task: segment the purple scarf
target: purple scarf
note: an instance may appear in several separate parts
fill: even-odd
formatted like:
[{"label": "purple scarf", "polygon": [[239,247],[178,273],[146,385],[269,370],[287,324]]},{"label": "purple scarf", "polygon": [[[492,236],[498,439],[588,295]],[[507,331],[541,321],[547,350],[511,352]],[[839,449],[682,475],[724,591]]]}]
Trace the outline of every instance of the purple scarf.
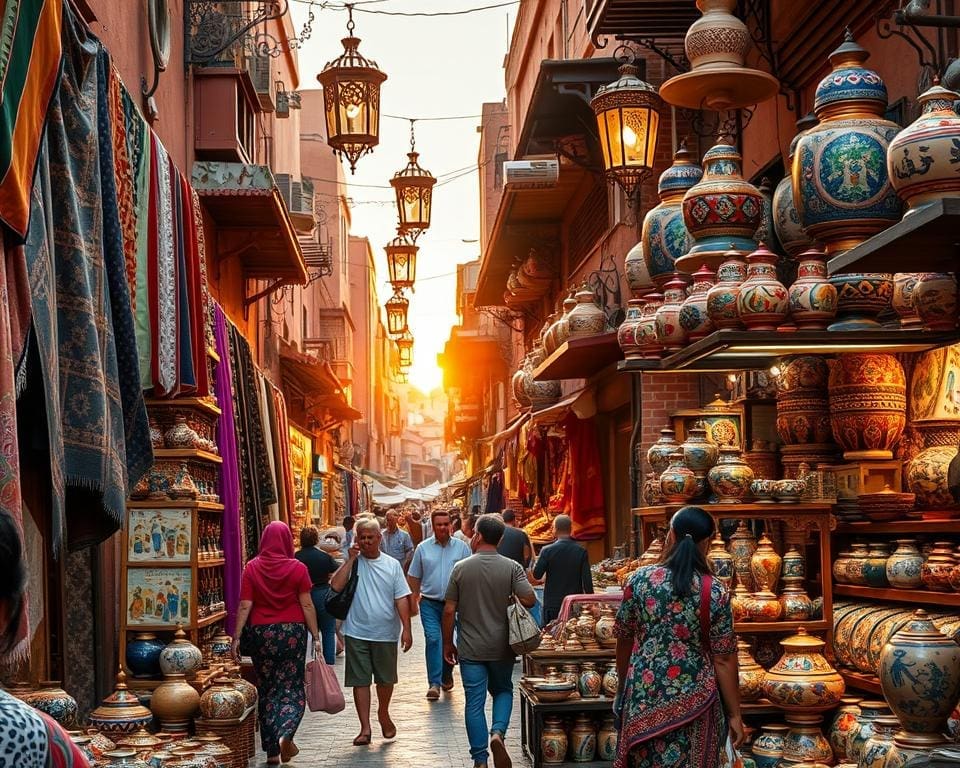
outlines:
[{"label": "purple scarf", "polygon": [[225,316],[219,304],[214,304],[214,310],[216,351],[220,358],[215,371],[215,392],[221,411],[218,421],[218,447],[223,461],[220,476],[219,494],[223,505],[222,545],[225,559],[224,576],[224,597],[227,609],[226,632],[232,636],[235,630],[236,614],[239,602],[240,583],[242,568],[242,549],[240,537],[240,492],[238,458],[233,406],[232,376],[230,362],[230,351]]}]

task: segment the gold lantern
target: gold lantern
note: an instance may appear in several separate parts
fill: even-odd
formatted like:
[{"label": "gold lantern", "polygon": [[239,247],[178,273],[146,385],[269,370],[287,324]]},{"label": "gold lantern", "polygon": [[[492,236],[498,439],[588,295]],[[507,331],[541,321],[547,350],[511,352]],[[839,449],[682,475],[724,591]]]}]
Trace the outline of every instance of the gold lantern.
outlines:
[{"label": "gold lantern", "polygon": [[412,353],[414,338],[411,333],[407,329],[396,341],[398,352],[398,364],[401,369],[412,367]]},{"label": "gold lantern", "polygon": [[389,281],[396,292],[412,288],[415,281],[418,247],[402,234],[398,234],[385,248],[389,273]]},{"label": "gold lantern", "polygon": [[322,86],[328,143],[338,155],[346,156],[353,174],[358,158],[371,151],[379,142],[380,92],[381,84],[387,79],[387,75],[379,69],[374,61],[364,58],[358,51],[360,39],[353,36],[354,24],[352,17],[352,6],[346,5],[349,12],[348,36],[342,39],[344,50],[340,57],[328,63],[317,77]]},{"label": "gold lantern", "polygon": [[599,138],[607,178],[620,186],[628,198],[632,198],[637,186],[653,172],[662,102],[655,88],[641,79],[631,51],[622,47],[617,53],[622,62],[619,79],[599,89],[591,102],[597,121]]},{"label": "gold lantern", "polygon": [[387,329],[389,334],[394,336],[399,335],[407,331],[407,317],[409,302],[398,290],[385,304],[387,316]]},{"label": "gold lantern", "polygon": [[414,123],[411,119],[411,150],[408,154],[409,163],[394,175],[390,182],[395,191],[399,221],[399,230],[415,242],[418,236],[430,226],[432,198],[432,191],[437,179],[427,170],[421,167],[418,162],[419,154],[415,151]]}]

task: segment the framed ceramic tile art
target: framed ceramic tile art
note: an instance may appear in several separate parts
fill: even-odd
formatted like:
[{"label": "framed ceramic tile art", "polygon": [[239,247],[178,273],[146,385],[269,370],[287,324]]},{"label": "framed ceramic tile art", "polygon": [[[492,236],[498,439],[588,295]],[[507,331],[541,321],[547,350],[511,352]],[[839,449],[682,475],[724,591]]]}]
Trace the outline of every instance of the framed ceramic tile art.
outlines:
[{"label": "framed ceramic tile art", "polygon": [[178,623],[189,624],[191,615],[192,573],[191,568],[166,568],[128,567],[125,588],[125,602],[126,622],[128,626],[166,626],[175,627]]},{"label": "framed ceramic tile art", "polygon": [[174,563],[190,563],[194,545],[192,534],[192,513],[190,509],[165,508],[161,509],[139,508],[128,509],[127,548],[128,562],[165,564]]}]

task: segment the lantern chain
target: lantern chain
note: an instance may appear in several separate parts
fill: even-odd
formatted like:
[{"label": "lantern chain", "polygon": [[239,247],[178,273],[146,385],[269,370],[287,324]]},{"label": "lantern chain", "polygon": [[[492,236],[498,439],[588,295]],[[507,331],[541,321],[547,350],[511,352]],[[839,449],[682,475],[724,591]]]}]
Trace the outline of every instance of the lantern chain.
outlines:
[{"label": "lantern chain", "polygon": [[348,16],[347,29],[350,37],[354,36],[355,23],[353,19],[353,15],[354,3],[346,3],[344,6],[348,12]]}]

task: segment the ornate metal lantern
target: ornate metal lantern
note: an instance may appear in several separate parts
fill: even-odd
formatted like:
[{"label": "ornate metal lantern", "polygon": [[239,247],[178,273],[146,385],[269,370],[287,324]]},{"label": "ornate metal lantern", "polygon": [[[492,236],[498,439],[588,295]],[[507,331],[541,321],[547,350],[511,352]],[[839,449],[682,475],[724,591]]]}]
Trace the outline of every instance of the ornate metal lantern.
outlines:
[{"label": "ornate metal lantern", "polygon": [[389,273],[389,281],[396,292],[412,288],[415,282],[418,247],[402,234],[398,234],[385,248]]},{"label": "ornate metal lantern", "polygon": [[317,77],[322,86],[328,143],[338,155],[346,156],[353,173],[359,158],[370,151],[379,143],[380,91],[381,84],[387,79],[387,75],[379,69],[374,61],[365,58],[358,52],[359,38],[353,36],[354,25],[351,5],[346,5],[349,12],[348,37],[341,39],[345,50],[340,57],[328,63]]},{"label": "ornate metal lantern", "polygon": [[419,154],[415,151],[414,121],[411,121],[411,150],[408,154],[409,163],[394,175],[390,182],[395,191],[399,222],[399,230],[415,242],[418,236],[430,226],[432,197],[432,189],[436,183],[436,178],[427,170],[422,168],[418,162]]},{"label": "ornate metal lantern", "polygon": [[399,365],[401,369],[411,368],[413,356],[412,351],[414,342],[414,338],[409,331],[405,331],[396,341],[398,352]]},{"label": "ornate metal lantern", "polygon": [[409,300],[403,297],[398,290],[385,304],[387,316],[387,329],[389,334],[395,336],[399,335],[407,331],[408,327],[407,322],[407,316],[409,304]]},{"label": "ornate metal lantern", "polygon": [[599,89],[591,101],[597,120],[599,137],[607,179],[620,185],[628,198],[632,198],[637,186],[651,174],[654,166],[662,101],[655,88],[639,78],[632,51],[622,46],[615,55],[622,61],[619,79]]}]

